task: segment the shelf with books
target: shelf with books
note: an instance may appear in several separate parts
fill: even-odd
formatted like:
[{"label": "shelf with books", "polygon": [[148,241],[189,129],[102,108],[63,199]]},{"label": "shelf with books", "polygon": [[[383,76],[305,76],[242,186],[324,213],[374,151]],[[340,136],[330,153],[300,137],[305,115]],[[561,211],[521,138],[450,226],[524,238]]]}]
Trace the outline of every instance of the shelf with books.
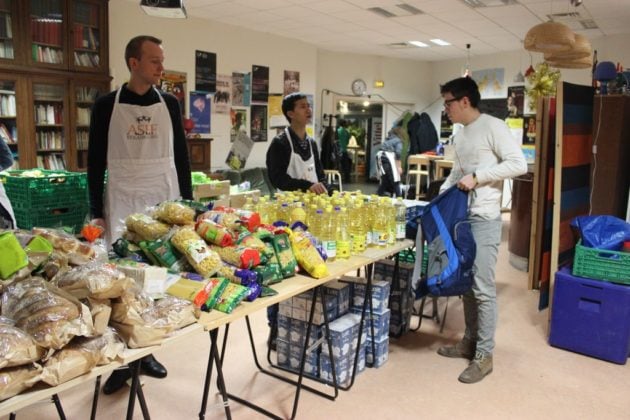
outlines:
[{"label": "shelf with books", "polygon": [[6,59],[13,60],[15,57],[13,35],[13,20],[14,22],[12,6],[13,5],[11,0],[2,0],[0,3],[0,59]]}]

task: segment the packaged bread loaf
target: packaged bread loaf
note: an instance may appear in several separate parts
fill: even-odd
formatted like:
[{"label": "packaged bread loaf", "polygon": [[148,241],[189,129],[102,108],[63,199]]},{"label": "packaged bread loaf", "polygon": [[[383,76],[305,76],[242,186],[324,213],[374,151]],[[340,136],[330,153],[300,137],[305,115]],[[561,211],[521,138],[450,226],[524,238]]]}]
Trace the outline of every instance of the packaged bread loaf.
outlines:
[{"label": "packaged bread loaf", "polygon": [[139,213],[135,213],[130,215],[125,219],[125,223],[128,230],[140,236],[144,240],[156,240],[167,234],[170,228],[169,225],[165,224],[154,219],[147,215]]},{"label": "packaged bread loaf", "polygon": [[40,359],[44,353],[44,349],[37,345],[30,335],[15,326],[13,321],[4,317],[0,317],[0,369],[32,363]]},{"label": "packaged bread loaf", "polygon": [[169,224],[184,225],[194,223],[195,215],[196,213],[194,209],[180,202],[166,201],[160,204],[153,215],[159,220]]},{"label": "packaged bread loaf", "polygon": [[171,242],[181,253],[185,255],[188,261],[198,273],[206,277],[214,275],[221,265],[221,259],[215,252],[211,250],[202,238],[191,228],[181,228],[172,235]]},{"label": "packaged bread loaf", "polygon": [[114,264],[105,264],[98,262],[93,262],[82,266],[78,266],[56,277],[53,283],[58,287],[66,291],[79,299],[89,297],[97,299],[108,299],[119,297],[126,288],[130,287],[133,283],[133,279],[126,277]]},{"label": "packaged bread loaf", "polygon": [[96,258],[96,252],[90,244],[82,242],[70,235],[62,231],[48,228],[40,228],[36,227],[32,229],[32,233],[40,236],[48,240],[55,250],[68,257],[69,263],[73,265],[79,265],[84,264]]},{"label": "packaged bread loaf", "polygon": [[17,326],[32,336],[37,344],[46,348],[60,349],[76,335],[88,336],[93,334],[93,328],[91,316],[87,307],[81,303],[73,296],[37,277],[34,277],[12,284],[6,288],[2,296],[2,315],[14,320]]},{"label": "packaged bread loaf", "polygon": [[0,371],[0,401],[10,398],[30,388],[40,380],[42,368],[36,364],[30,364],[30,365],[8,368]]}]

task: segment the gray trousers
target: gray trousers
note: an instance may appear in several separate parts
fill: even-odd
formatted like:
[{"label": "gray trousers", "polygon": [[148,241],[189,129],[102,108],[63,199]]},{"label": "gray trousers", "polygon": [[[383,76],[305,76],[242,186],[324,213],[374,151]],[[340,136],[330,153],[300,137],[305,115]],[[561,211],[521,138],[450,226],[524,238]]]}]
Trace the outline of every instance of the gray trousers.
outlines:
[{"label": "gray trousers", "polygon": [[501,236],[502,221],[500,217],[492,220],[487,220],[477,216],[471,216],[469,219],[477,250],[474,265],[475,275],[472,289],[463,295],[464,314],[466,327],[465,334],[465,339],[476,344],[476,350],[491,355],[495,345],[494,338],[497,321],[497,310],[495,272],[498,252]]}]

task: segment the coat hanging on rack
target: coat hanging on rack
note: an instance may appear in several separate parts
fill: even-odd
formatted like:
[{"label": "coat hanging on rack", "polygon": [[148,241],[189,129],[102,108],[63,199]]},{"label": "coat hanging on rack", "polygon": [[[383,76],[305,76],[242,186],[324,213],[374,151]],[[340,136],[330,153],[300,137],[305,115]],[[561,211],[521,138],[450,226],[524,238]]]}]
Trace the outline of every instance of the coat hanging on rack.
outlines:
[{"label": "coat hanging on rack", "polygon": [[328,118],[328,123],[324,128],[321,139],[321,152],[320,156],[322,167],[326,170],[339,170],[340,160],[340,155],[339,146],[335,136],[335,132],[332,126],[333,115],[324,115],[324,119]]}]

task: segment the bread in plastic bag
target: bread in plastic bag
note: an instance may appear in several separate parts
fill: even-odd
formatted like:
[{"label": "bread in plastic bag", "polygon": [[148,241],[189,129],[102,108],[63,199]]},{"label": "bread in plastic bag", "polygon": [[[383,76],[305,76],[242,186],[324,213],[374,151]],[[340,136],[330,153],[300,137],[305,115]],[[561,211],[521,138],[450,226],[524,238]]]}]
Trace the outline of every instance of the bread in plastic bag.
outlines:
[{"label": "bread in plastic bag", "polygon": [[0,370],[0,401],[10,398],[30,388],[38,382],[40,381],[42,367],[36,364],[22,366],[9,368]]},{"label": "bread in plastic bag", "polygon": [[97,299],[109,299],[119,297],[125,289],[129,288],[134,282],[134,280],[125,276],[114,264],[105,264],[98,262],[93,262],[82,266],[78,266],[56,277],[53,283],[58,287],[64,290],[79,299],[89,297]]},{"label": "bread in plastic bag", "polygon": [[36,227],[31,230],[33,234],[42,236],[44,238],[49,241],[55,250],[67,256],[70,264],[75,265],[82,265],[96,258],[96,252],[90,244],[80,241],[74,237],[62,231],[48,228],[42,228]]},{"label": "bread in plastic bag", "polygon": [[32,337],[21,329],[16,327],[13,321],[4,317],[0,317],[0,369],[28,364],[39,360],[44,354],[44,349],[36,344]]},{"label": "bread in plastic bag", "polygon": [[128,216],[125,220],[125,224],[128,230],[140,236],[144,240],[156,240],[167,234],[170,228],[170,226],[154,219],[147,215],[140,213],[135,213]]}]

